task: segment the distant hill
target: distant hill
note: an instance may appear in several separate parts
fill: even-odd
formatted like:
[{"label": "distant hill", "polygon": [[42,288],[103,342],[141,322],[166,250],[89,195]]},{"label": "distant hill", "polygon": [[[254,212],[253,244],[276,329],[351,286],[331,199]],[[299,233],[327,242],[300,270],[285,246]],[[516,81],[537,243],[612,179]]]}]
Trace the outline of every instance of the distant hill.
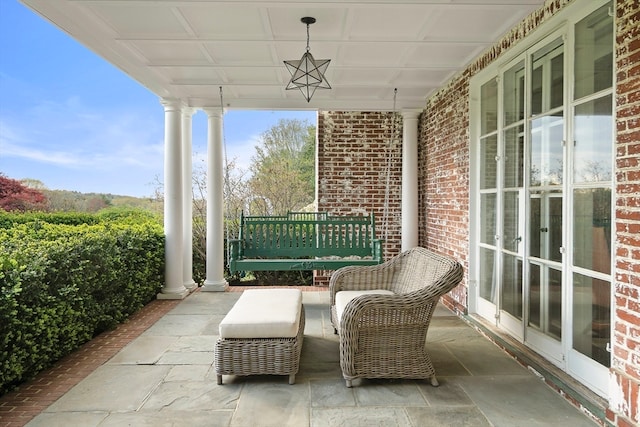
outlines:
[{"label": "distant hill", "polygon": [[83,193],[75,191],[42,189],[41,191],[47,198],[49,202],[50,211],[96,212],[102,209],[110,207],[125,207],[138,208],[155,212],[161,212],[163,208],[163,200],[150,197],[140,198],[129,196],[116,195],[108,193]]}]

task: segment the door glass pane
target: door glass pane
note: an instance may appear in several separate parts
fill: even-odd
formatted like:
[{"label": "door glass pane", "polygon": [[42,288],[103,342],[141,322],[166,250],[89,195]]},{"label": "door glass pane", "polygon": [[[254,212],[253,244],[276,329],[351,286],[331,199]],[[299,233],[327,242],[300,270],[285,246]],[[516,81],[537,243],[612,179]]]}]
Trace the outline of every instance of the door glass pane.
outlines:
[{"label": "door glass pane", "polygon": [[550,63],[551,73],[550,80],[551,78],[550,101],[549,109],[557,108],[563,105],[563,94],[564,66],[563,62],[565,57],[561,54],[557,54],[551,58]]},{"label": "door glass pane", "polygon": [[503,95],[504,103],[504,125],[507,126],[511,124],[524,119],[524,103],[525,95],[524,62],[522,61],[504,73]]},{"label": "door glass pane", "polygon": [[531,114],[536,115],[541,114],[543,110],[543,68],[539,65],[532,70],[531,77],[532,82],[531,97]]},{"label": "door glass pane", "polygon": [[522,320],[522,260],[509,254],[503,254],[502,290],[502,309],[517,318]]},{"label": "door glass pane", "polygon": [[480,282],[479,293],[480,297],[495,304],[497,303],[496,293],[495,289],[496,285],[495,264],[495,251],[484,248],[480,248]]},{"label": "door glass pane", "polygon": [[561,251],[563,238],[563,217],[562,213],[563,207],[563,199],[560,193],[552,193],[549,198],[548,219],[548,239],[547,246],[548,250],[547,255],[547,259],[559,262],[562,262],[562,255]]},{"label": "door glass pane", "polygon": [[574,178],[574,182],[578,183],[612,181],[612,156],[613,134],[612,103],[612,95],[604,97],[581,104],[575,108]]},{"label": "door glass pane", "polygon": [[613,19],[608,12],[612,6],[610,2],[594,12],[576,24],[575,31],[575,63],[574,67],[575,85],[575,100],[580,98],[611,87],[613,80]]},{"label": "door glass pane", "polygon": [[541,267],[537,264],[531,263],[529,270],[529,318],[528,325],[540,330],[542,326],[541,308],[542,306],[541,289]]},{"label": "door glass pane", "polygon": [[610,356],[606,349],[607,345],[610,341],[610,296],[611,286],[609,282],[574,273],[573,280],[573,348],[583,354],[598,362],[606,367],[610,367]]},{"label": "door glass pane", "polygon": [[503,248],[506,250],[517,253],[521,242],[523,238],[519,233],[520,228],[519,215],[520,211],[519,204],[519,193],[515,191],[504,192],[503,226]]},{"label": "door glass pane", "polygon": [[543,217],[542,212],[542,202],[539,191],[531,194],[529,205],[530,212],[529,219],[529,251],[531,257],[541,258],[541,246],[542,221]]},{"label": "door glass pane", "polygon": [[531,129],[531,151],[530,182],[531,186],[561,185],[563,181],[563,131],[564,121],[560,114],[542,117],[532,120]]},{"label": "door glass pane", "polygon": [[497,114],[498,102],[497,94],[498,86],[497,81],[494,79],[481,86],[481,135],[485,135],[496,130],[497,128]]},{"label": "door glass pane", "polygon": [[504,166],[504,187],[507,188],[523,187],[524,157],[524,128],[522,125],[508,129],[504,133],[504,149],[505,153]]},{"label": "door glass pane", "polygon": [[611,272],[611,189],[598,188],[600,189],[581,189],[574,191],[574,222],[573,251],[574,265],[607,274]]},{"label": "door glass pane", "polygon": [[530,255],[533,257],[560,262],[562,261],[562,255],[561,251],[563,238],[562,212],[563,206],[563,200],[561,191],[555,192],[532,192],[530,199],[529,238],[529,243]]},{"label": "door glass pane", "polygon": [[497,153],[497,135],[495,134],[480,140],[481,145],[480,156],[481,165],[480,172],[480,188],[483,189],[497,188],[497,163],[496,159]]},{"label": "door glass pane", "polygon": [[548,296],[546,299],[548,315],[548,327],[546,331],[548,335],[560,339],[562,334],[562,271],[551,268],[548,268]]},{"label": "door glass pane", "polygon": [[563,105],[564,85],[564,71],[563,62],[564,60],[562,39],[560,38],[536,52],[533,56],[531,79],[532,83],[531,100],[531,115],[534,116],[546,112]]},{"label": "door glass pane", "polygon": [[486,193],[481,195],[481,212],[480,216],[481,222],[480,226],[481,242],[493,245],[495,244],[496,226],[496,193]]},{"label": "door glass pane", "polygon": [[561,339],[562,321],[562,271],[537,263],[530,263],[529,286],[529,318],[528,325],[537,329],[546,335],[558,340]]}]

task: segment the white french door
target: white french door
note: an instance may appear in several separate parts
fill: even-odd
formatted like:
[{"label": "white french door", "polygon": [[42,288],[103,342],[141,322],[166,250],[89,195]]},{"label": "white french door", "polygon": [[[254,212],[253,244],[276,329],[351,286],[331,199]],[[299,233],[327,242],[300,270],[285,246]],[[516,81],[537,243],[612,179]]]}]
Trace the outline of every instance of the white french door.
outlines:
[{"label": "white french door", "polygon": [[471,87],[478,101],[473,109],[476,137],[473,194],[476,221],[471,243],[474,250],[471,273],[477,288],[471,308],[600,394],[606,395],[609,363],[612,245],[611,214],[612,210],[613,126],[612,108],[613,20],[609,14],[610,2],[599,1],[591,11],[581,10],[575,20],[545,37],[499,68],[494,77],[487,78]]}]

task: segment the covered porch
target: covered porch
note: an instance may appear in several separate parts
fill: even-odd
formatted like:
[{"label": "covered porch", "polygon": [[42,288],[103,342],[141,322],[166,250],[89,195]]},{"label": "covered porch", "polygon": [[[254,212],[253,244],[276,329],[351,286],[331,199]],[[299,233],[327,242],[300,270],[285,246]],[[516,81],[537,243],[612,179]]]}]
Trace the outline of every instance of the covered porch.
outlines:
[{"label": "covered porch", "polygon": [[[531,367],[537,359],[551,372],[562,371],[548,383],[587,412],[596,413],[601,424],[634,425],[639,420],[638,399],[638,199],[638,3],[633,1],[521,0],[293,1],[219,1],[21,0],[159,96],[165,116],[165,194],[166,284],[158,298],[193,301],[197,298],[229,298],[224,274],[222,173],[224,111],[231,109],[318,110],[318,167],[317,196],[319,209],[336,213],[372,212],[384,218],[385,258],[415,244],[453,256],[466,267],[463,282],[442,300],[463,319],[473,318],[496,341]],[[191,276],[190,120],[198,108],[208,114],[207,278],[200,291]],[[326,75],[333,89],[317,91],[309,103],[298,91],[286,91],[289,76],[282,61],[299,58],[304,48],[303,16],[314,16],[310,44],[314,56],[332,60]],[[586,166],[600,148],[608,174],[582,174],[576,165],[586,146]],[[559,159],[552,186],[539,187],[536,154],[543,153],[545,169]],[[309,421],[320,411],[313,403],[312,384],[319,377],[305,378]],[[539,129],[533,126],[541,116],[563,118],[544,127],[545,144],[538,144]],[[524,381],[509,396],[534,397],[528,382]],[[475,396],[455,372],[456,382],[472,401]],[[592,248],[596,237],[607,249],[601,258]],[[534,221],[562,218],[552,230]],[[310,352],[316,332],[309,329],[306,352]],[[459,355],[444,351],[465,366],[465,350]],[[506,373],[495,378],[510,378],[508,363],[497,363]],[[594,395],[599,404],[589,408],[586,402]],[[491,390],[483,377],[484,397]],[[201,290],[219,291],[207,297]],[[235,394],[239,408],[245,399]],[[604,199],[585,196],[604,193]],[[576,214],[589,213],[582,222]]]},{"label": "covered porch", "polygon": [[[420,244],[419,215],[419,115],[425,108],[426,100],[519,21],[543,4],[545,0],[511,0],[458,2],[426,1],[395,2],[391,1],[302,2],[296,1],[150,1],[124,2],[115,0],[50,2],[45,0],[23,0],[22,2],[158,95],[165,119],[164,216],[166,240],[166,283],[158,298],[179,300],[197,287],[192,276],[192,115],[202,109],[207,115],[207,261],[204,291],[223,291],[227,285],[224,275],[224,211],[223,188],[224,154],[224,111],[231,109],[298,110],[380,113],[374,126],[379,127],[376,147],[368,138],[356,137],[359,145],[376,152],[393,151],[388,166],[395,176],[379,179],[387,159],[378,158],[376,200],[371,192],[362,196],[370,206],[345,206],[348,211],[364,210],[390,218],[386,257]],[[332,89],[318,89],[309,101],[297,90],[287,90],[290,75],[282,61],[297,60],[304,51],[306,30],[302,17],[313,17],[317,21],[309,28],[307,45],[316,58],[332,60],[325,74]],[[331,212],[340,210],[329,204],[322,205],[325,194],[318,175],[317,192],[318,205]],[[392,132],[391,113],[399,118]],[[336,185],[349,188],[350,181]]]},{"label": "covered porch", "polygon": [[345,386],[339,367],[339,344],[329,320],[328,292],[319,287],[307,288],[302,296],[307,318],[299,372],[294,385],[289,385],[286,376],[225,377],[225,385],[217,386],[213,366],[213,344],[217,338],[218,324],[239,296],[240,292],[194,292],[181,301],[156,301],[145,308],[130,322],[100,336],[19,390],[0,399],[0,412],[3,426],[58,426],[181,425],[286,427],[318,426],[538,426],[551,425],[592,426],[597,424],[556,394],[532,371],[521,365],[464,321],[442,306],[437,308],[427,338],[428,346],[441,385],[436,389],[426,381],[400,380],[359,380],[350,389]]}]

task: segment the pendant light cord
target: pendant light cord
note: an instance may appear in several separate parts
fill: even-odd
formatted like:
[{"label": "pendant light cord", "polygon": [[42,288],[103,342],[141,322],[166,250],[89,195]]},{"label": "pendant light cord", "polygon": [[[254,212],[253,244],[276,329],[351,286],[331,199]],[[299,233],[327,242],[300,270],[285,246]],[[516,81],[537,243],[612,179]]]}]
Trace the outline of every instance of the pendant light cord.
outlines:
[{"label": "pendant light cord", "polygon": [[[221,118],[222,140],[223,145],[224,167],[224,182],[223,184],[226,191],[226,195],[229,196],[230,194],[229,169],[229,164],[227,155],[226,138],[224,126],[224,106],[223,89],[221,85],[219,88],[220,100]],[[226,228],[227,242],[230,237],[229,234],[230,233],[228,224],[229,214],[229,208],[228,203],[226,203],[225,214],[224,216],[227,224]]]}]

